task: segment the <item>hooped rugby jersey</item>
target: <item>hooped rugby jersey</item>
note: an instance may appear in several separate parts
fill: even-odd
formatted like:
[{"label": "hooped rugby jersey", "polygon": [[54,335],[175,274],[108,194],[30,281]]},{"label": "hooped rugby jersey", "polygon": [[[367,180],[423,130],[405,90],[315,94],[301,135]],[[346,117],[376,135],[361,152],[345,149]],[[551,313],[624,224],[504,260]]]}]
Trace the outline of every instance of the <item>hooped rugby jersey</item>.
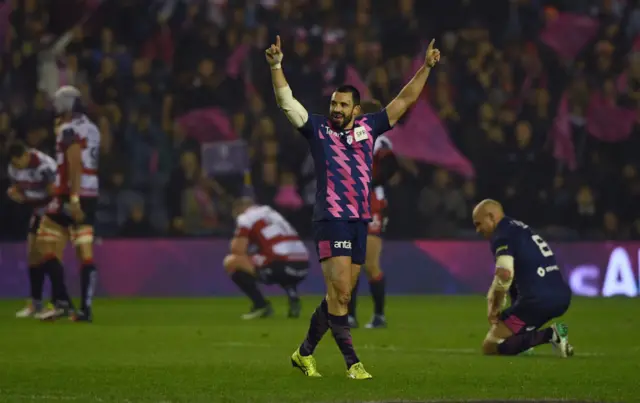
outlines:
[{"label": "hooped rugby jersey", "polygon": [[254,263],[258,266],[264,266],[274,261],[295,262],[305,262],[309,260],[308,250],[291,224],[279,213],[269,206],[257,205],[249,208],[237,217],[235,236],[248,238],[250,245],[250,249],[254,249],[256,253],[251,253]]},{"label": "hooped rugby jersey", "polygon": [[44,211],[44,207],[48,204],[51,198],[49,191],[48,186],[55,182],[57,167],[55,160],[46,154],[35,149],[28,150],[30,157],[28,166],[23,169],[17,169],[10,164],[8,170],[8,175],[12,183],[25,194],[26,203],[34,206],[34,214],[42,215]]},{"label": "hooped rugby jersey", "polygon": [[82,169],[79,194],[80,197],[98,197],[99,188],[98,171],[100,139],[100,134],[99,130],[96,126],[86,115],[81,114],[74,117],[71,121],[64,123],[57,128],[56,133],[56,154],[58,167],[56,181],[57,191],[58,195],[69,195],[70,191],[70,182],[66,156],[66,150],[73,144],[80,144],[82,151]]}]

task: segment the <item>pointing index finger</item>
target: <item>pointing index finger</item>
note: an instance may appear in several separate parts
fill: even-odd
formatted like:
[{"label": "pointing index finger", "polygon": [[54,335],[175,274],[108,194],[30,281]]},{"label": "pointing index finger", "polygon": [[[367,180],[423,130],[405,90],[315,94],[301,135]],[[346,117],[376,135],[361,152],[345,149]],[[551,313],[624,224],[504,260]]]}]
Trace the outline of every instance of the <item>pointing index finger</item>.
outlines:
[{"label": "pointing index finger", "polygon": [[279,35],[277,35],[276,38],[276,47],[280,49],[281,45],[281,39]]},{"label": "pointing index finger", "polygon": [[434,48],[433,47],[435,43],[435,39],[432,39],[428,46],[429,51],[430,50]]}]

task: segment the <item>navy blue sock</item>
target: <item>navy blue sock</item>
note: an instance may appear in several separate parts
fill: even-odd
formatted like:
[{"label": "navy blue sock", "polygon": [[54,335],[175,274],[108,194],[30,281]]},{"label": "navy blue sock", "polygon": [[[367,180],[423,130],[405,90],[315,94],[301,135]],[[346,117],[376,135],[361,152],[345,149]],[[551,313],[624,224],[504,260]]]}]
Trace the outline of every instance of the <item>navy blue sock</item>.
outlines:
[{"label": "navy blue sock", "polygon": [[498,345],[498,351],[500,355],[517,355],[533,347],[543,344],[549,343],[552,339],[553,335],[553,330],[550,328],[547,329],[510,336]]},{"label": "navy blue sock", "polygon": [[81,270],[81,309],[84,311],[91,307],[92,303],[93,296],[95,291],[95,287],[97,280],[97,274],[95,265],[91,262],[87,262],[82,265]]},{"label": "navy blue sock", "polygon": [[303,356],[307,356],[312,355],[320,341],[329,328],[328,313],[328,308],[326,299],[324,299],[316,309],[311,318],[307,335],[300,347],[300,354]]},{"label": "navy blue sock", "polygon": [[349,368],[360,361],[356,354],[354,349],[347,315],[341,316],[337,316],[329,314],[329,324],[333,336],[345,360],[348,369]]}]

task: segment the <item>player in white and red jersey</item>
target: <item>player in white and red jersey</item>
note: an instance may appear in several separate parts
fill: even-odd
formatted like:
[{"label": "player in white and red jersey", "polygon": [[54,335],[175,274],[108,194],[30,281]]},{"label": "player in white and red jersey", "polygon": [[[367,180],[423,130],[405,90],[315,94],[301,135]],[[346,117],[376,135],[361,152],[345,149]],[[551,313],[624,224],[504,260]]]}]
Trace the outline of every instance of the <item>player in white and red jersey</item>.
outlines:
[{"label": "player in white and red jersey", "polygon": [[60,296],[57,307],[44,318],[54,319],[73,311],[64,282],[63,269],[59,256],[56,252],[61,244],[65,244],[67,235],[75,247],[77,256],[81,263],[81,309],[71,318],[78,321],[92,321],[92,301],[96,279],[96,268],[93,261],[93,252],[94,224],[99,190],[98,171],[98,161],[100,141],[100,132],[94,123],[84,114],[80,91],[72,86],[63,86],[54,94],[53,104],[59,120],[56,130],[56,156],[57,160],[56,195],[48,206],[46,215],[43,219],[38,232],[38,241],[44,244],[43,265],[51,272],[52,285],[55,294]]},{"label": "player in white and red jersey", "polygon": [[[370,197],[371,217],[368,227],[366,254],[364,266],[368,280],[371,294],[374,304],[374,314],[372,320],[364,326],[368,328],[385,328],[387,324],[384,312],[386,289],[386,281],[380,263],[380,259],[382,248],[382,235],[385,231],[388,220],[386,211],[388,203],[385,194],[384,187],[389,179],[397,172],[397,161],[392,151],[392,143],[386,135],[381,135],[376,139],[373,152],[372,177],[372,186],[373,190]],[[349,326],[355,328],[359,327],[356,314],[357,295],[359,284],[359,279],[352,292],[349,304]],[[374,113],[381,110],[382,106],[378,101],[374,100],[361,103],[362,113]]]},{"label": "player in white and red jersey", "polygon": [[8,149],[9,164],[8,173],[11,184],[7,192],[8,197],[18,203],[31,206],[33,210],[30,220],[27,241],[28,271],[30,286],[30,300],[27,306],[16,313],[16,318],[37,317],[42,311],[43,304],[42,300],[44,280],[46,274],[39,264],[38,250],[35,246],[36,233],[45,210],[45,206],[49,203],[55,190],[55,180],[57,165],[51,157],[35,149],[28,148],[24,143],[18,141],[11,144]]},{"label": "player in white and red jersey", "polygon": [[299,318],[301,308],[296,286],[307,276],[309,261],[309,253],[297,232],[283,216],[269,206],[255,205],[249,197],[242,197],[234,203],[233,212],[237,223],[235,233],[230,245],[230,253],[224,258],[224,266],[234,283],[254,302],[250,312],[242,316],[243,320],[270,316],[274,313],[271,305],[264,297],[257,286],[258,282],[265,284],[279,284],[286,292],[289,299],[289,317]]}]

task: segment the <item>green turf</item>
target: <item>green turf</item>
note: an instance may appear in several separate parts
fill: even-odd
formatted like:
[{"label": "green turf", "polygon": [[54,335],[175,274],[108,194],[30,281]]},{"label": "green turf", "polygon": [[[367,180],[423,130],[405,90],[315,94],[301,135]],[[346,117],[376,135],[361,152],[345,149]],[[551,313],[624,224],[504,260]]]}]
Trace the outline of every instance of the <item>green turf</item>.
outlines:
[{"label": "green turf", "polygon": [[[289,357],[304,336],[309,315],[319,301],[318,296],[304,299],[303,317],[298,320],[285,319],[285,302],[281,298],[274,301],[277,316],[272,319],[243,322],[237,317],[248,308],[248,302],[241,299],[178,299],[98,300],[95,304],[96,323],[76,324],[65,321],[52,324],[12,318],[23,301],[0,301],[0,341],[0,402],[354,402],[396,400],[477,399],[507,398],[512,399],[554,398],[617,402],[640,402],[640,302],[632,299],[576,299],[564,320],[569,324],[571,341],[576,350],[576,357],[564,360],[553,356],[550,346],[539,348],[532,357],[484,357],[479,354],[479,346],[488,328],[485,316],[485,303],[482,297],[391,297],[388,302],[389,330],[358,329],[353,332],[355,346],[362,361],[375,378],[370,381],[346,380],[344,363],[330,335],[323,340],[315,354],[323,379],[308,379],[290,366]],[[367,297],[361,297],[360,321],[368,320],[371,307]]]}]

